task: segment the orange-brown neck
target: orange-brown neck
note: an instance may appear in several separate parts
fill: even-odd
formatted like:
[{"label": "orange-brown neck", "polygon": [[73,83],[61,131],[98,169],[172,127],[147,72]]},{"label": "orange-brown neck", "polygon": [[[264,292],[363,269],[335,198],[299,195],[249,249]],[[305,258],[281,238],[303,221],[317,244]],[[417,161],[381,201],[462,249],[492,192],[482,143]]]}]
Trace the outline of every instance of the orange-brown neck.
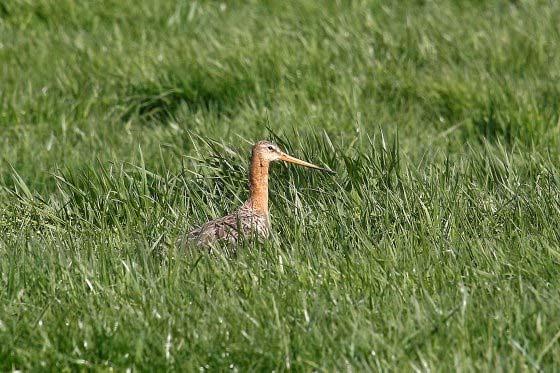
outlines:
[{"label": "orange-brown neck", "polygon": [[251,161],[250,172],[250,197],[249,202],[252,208],[258,212],[264,214],[268,214],[268,185],[269,161],[264,159],[258,154],[253,154]]}]

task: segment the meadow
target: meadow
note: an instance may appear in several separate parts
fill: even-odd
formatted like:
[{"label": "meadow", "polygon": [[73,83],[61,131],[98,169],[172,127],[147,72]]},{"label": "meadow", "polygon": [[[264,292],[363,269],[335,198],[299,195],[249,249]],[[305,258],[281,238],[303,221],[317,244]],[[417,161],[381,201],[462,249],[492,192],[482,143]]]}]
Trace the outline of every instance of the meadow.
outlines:
[{"label": "meadow", "polygon": [[[560,2],[543,0],[333,1],[10,0],[0,2],[0,371],[31,370],[324,371],[554,371],[560,362]],[[273,164],[270,188],[273,238],[265,243],[244,243],[235,256],[181,251],[173,242],[191,227],[231,211],[247,197],[247,173],[251,144],[262,139],[274,140],[291,154],[337,171],[335,177],[283,164]]]}]

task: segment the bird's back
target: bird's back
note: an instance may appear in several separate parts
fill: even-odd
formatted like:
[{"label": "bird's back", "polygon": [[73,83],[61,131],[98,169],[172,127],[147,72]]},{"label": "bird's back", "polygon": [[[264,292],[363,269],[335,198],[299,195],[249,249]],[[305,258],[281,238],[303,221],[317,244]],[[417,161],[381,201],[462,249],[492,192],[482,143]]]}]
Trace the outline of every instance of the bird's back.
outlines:
[{"label": "bird's back", "polygon": [[194,229],[186,235],[185,245],[193,244],[197,246],[207,246],[219,241],[224,241],[232,243],[237,243],[240,237],[250,237],[254,235],[265,238],[269,235],[270,225],[268,214],[262,214],[252,208],[249,202],[247,202],[234,212],[228,215],[208,222]]}]

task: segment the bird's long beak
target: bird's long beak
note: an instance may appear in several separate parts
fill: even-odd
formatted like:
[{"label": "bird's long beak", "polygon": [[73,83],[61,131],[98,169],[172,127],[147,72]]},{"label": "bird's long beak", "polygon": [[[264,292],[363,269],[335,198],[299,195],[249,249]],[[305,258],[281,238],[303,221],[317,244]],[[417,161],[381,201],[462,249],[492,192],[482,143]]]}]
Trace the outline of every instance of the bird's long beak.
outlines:
[{"label": "bird's long beak", "polygon": [[292,163],[306,167],[323,171],[328,173],[335,174],[336,172],[326,168],[320,167],[316,165],[307,162],[291,156],[285,153],[281,153],[281,155],[280,160]]}]

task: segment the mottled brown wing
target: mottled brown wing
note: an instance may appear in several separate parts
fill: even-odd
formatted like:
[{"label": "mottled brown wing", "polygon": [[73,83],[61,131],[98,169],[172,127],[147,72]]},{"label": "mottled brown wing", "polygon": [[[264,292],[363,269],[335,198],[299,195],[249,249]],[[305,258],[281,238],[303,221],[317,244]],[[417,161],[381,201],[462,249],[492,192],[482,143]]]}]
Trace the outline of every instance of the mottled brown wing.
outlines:
[{"label": "mottled brown wing", "polygon": [[216,241],[227,240],[231,242],[236,242],[242,225],[242,223],[234,213],[221,218],[210,221],[188,233],[188,241],[193,242],[199,245],[207,245]]},{"label": "mottled brown wing", "polygon": [[187,238],[187,243],[193,243],[198,246],[207,246],[218,241],[228,241],[235,244],[238,240],[240,235],[249,236],[255,233],[260,236],[264,237],[268,236],[269,230],[269,224],[268,217],[257,214],[252,209],[242,206],[239,210],[229,215],[208,222],[188,233]]}]

